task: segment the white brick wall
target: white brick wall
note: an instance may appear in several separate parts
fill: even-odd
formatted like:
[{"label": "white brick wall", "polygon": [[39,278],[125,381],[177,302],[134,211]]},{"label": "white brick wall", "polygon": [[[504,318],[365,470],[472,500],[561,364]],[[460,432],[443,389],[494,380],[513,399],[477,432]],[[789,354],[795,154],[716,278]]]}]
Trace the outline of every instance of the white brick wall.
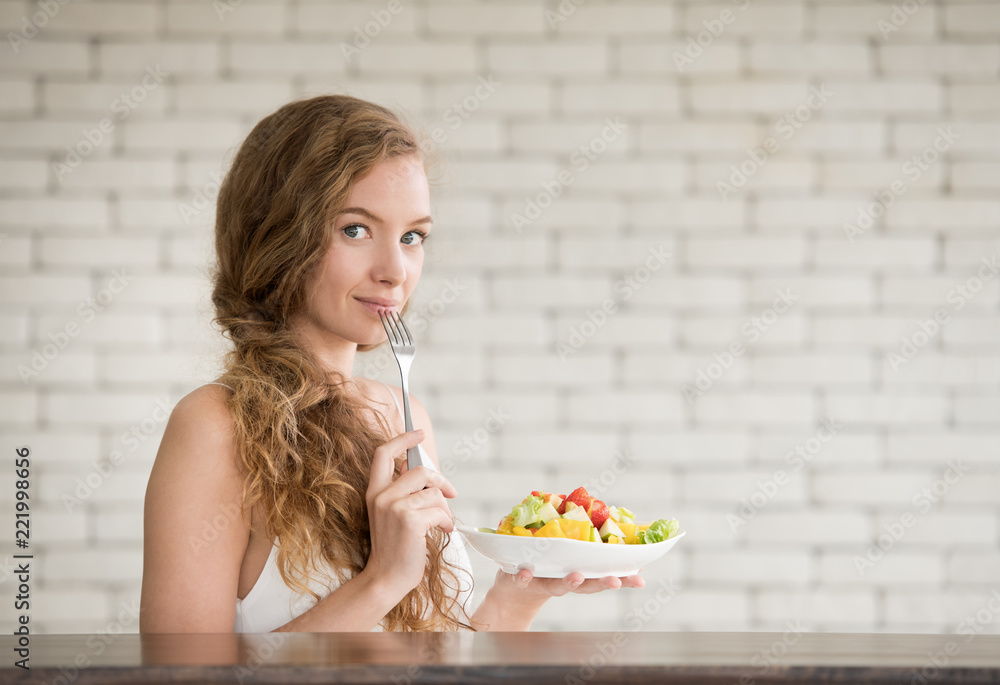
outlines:
[{"label": "white brick wall", "polygon": [[[466,289],[444,310],[427,309],[411,383],[434,417],[441,460],[454,466],[455,513],[469,524],[492,525],[531,488],[566,491],[605,474],[619,451],[635,458],[603,495],[648,519],[676,515],[689,534],[674,552],[644,571],[650,589],[669,577],[681,588],[645,629],[782,630],[795,619],[811,630],[949,631],[981,607],[1000,580],[1000,277],[973,284],[982,259],[1000,255],[1000,46],[1000,4],[970,0],[926,2],[903,24],[891,25],[892,4],[839,0],[759,1],[751,4],[590,0],[551,23],[556,3],[429,0],[404,7],[352,60],[341,50],[385,3],[288,1],[228,3],[73,0],[28,39],[0,48],[0,428],[5,455],[21,444],[34,450],[35,630],[95,632],[126,615],[141,583],[142,493],[164,424],[155,418],[158,398],[172,402],[216,373],[222,342],[211,328],[205,267],[211,263],[213,208],[185,221],[179,209],[202,193],[210,201],[235,148],[258,119],[291,98],[336,91],[371,98],[445,133],[445,182],[432,188],[437,228],[417,301],[426,309],[451,278]],[[594,616],[591,627],[619,628],[649,594],[625,591],[553,600],[535,623],[538,630],[579,630],[570,616]],[[68,173],[56,169],[147,72],[159,68],[165,78]],[[519,233],[510,219],[566,169],[574,178],[539,216]],[[36,2],[0,0],[0,30],[17,33],[42,10]],[[63,499],[116,452],[123,458],[71,514]],[[443,115],[473,92],[481,77],[500,83],[455,129]],[[571,165],[572,153],[596,140],[609,119],[626,126],[583,170]],[[469,456],[456,451],[500,407],[511,417]],[[399,382],[384,351],[360,358],[356,371]],[[134,278],[99,309],[88,305],[123,267]],[[843,229],[861,210],[879,214],[852,243]],[[0,476],[0,510],[11,513],[14,479],[8,465]],[[475,557],[479,597],[496,572],[491,562]],[[940,308],[950,319],[926,339],[914,338]],[[826,104],[804,111],[809,86],[832,92]],[[905,188],[885,211],[875,202],[898,178]],[[760,166],[750,154],[771,136],[780,144]],[[960,134],[944,153],[933,148],[939,127]],[[969,465],[955,484],[945,481],[950,458]],[[771,310],[781,289],[798,298],[788,311]],[[701,375],[710,383],[692,403],[684,393]],[[903,354],[905,337],[913,358],[892,368],[887,353]],[[706,30],[726,10],[731,18],[717,37]],[[746,178],[726,196],[719,191],[742,168]],[[593,323],[607,297],[617,306],[599,325]],[[830,418],[841,428],[827,441],[819,426]],[[645,264],[654,247],[666,255],[654,271]],[[22,382],[34,352],[43,368]],[[0,582],[0,599],[9,607],[11,584]],[[122,438],[138,426],[141,444]],[[741,353],[721,364],[733,342]]]}]

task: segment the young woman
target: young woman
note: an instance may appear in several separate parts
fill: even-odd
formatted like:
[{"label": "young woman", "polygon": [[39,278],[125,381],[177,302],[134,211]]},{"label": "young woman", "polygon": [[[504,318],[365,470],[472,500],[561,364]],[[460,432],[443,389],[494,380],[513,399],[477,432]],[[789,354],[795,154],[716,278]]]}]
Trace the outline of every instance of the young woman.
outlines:
[{"label": "young woman", "polygon": [[513,575],[501,572],[472,617],[467,613],[473,575],[446,500],[459,494],[439,470],[406,468],[406,449],[420,444],[437,465],[431,420],[422,404],[411,396],[415,431],[404,432],[398,389],[351,375],[355,354],[386,343],[379,311],[394,309],[404,315],[419,278],[432,223],[425,159],[414,135],[389,109],[349,96],[329,95],[289,103],[257,124],[239,150],[218,194],[213,301],[218,324],[232,344],[220,380],[195,389],[176,404],[168,423],[146,488],[140,632],[230,632],[416,630],[526,630],[548,597],[645,584],[640,576],[583,580],[579,572],[562,579],[533,578],[527,569]]}]

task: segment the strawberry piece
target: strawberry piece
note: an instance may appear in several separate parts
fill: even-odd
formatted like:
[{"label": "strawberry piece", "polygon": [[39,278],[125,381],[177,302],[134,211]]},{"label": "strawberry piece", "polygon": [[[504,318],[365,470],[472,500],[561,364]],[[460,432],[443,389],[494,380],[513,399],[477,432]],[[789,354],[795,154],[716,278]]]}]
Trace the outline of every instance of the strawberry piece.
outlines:
[{"label": "strawberry piece", "polygon": [[593,499],[582,486],[572,491],[565,501],[571,501],[587,510],[588,510]]},{"label": "strawberry piece", "polygon": [[589,509],[587,510],[593,524],[599,531],[610,515],[609,508],[603,501],[594,498]]}]

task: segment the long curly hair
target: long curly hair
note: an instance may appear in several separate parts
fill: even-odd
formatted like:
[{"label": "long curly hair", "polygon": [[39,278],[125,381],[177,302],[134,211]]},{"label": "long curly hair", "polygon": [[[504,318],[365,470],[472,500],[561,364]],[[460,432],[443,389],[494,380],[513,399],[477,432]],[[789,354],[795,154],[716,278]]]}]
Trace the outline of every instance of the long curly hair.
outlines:
[{"label": "long curly hair", "polygon": [[[287,103],[258,123],[239,148],[218,193],[215,235],[217,260],[213,274],[214,321],[233,345],[224,360],[223,380],[234,389],[227,402],[234,419],[238,462],[243,477],[244,518],[259,502],[267,516],[257,532],[279,540],[277,562],[283,581],[298,594],[322,598],[308,584],[325,561],[342,584],[364,570],[372,550],[366,496],[375,449],[392,437],[385,419],[349,389],[350,378],[324,370],[316,358],[295,340],[289,323],[306,303],[306,289],[330,243],[332,218],[345,206],[353,185],[383,161],[414,154],[428,169],[428,153],[420,147],[412,128],[385,107],[346,95],[325,95]],[[465,609],[458,601],[458,568],[442,556],[452,537],[435,526],[427,536],[428,557],[424,577],[382,620],[384,630],[416,631],[472,629]],[[452,614],[459,606],[466,622]],[[362,352],[379,346],[358,344]],[[396,459],[395,474],[399,476],[401,460]]]}]

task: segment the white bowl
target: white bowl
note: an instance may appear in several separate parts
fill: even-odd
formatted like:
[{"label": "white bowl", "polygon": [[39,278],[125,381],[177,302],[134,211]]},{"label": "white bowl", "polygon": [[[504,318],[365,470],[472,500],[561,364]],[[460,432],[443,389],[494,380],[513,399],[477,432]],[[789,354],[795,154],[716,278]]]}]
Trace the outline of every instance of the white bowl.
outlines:
[{"label": "white bowl", "polygon": [[581,572],[585,578],[598,578],[606,576],[624,577],[638,573],[640,568],[658,559],[668,552],[686,532],[680,530],[666,541],[648,544],[614,544],[578,541],[566,538],[532,537],[482,532],[471,526],[456,523],[456,529],[461,532],[476,551],[499,564],[504,572],[514,574],[524,568],[529,569],[535,577],[562,578],[574,572]]}]

